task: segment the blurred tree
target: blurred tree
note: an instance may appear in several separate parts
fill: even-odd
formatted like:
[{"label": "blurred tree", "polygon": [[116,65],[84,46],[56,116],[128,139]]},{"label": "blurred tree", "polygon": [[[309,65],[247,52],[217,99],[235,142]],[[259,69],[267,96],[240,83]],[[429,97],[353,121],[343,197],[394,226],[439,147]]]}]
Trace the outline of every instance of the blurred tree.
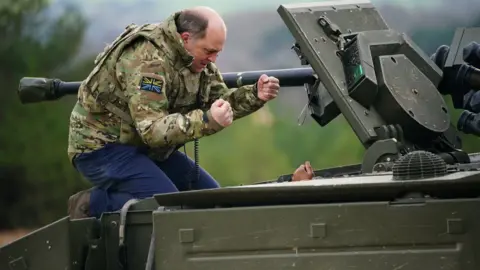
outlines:
[{"label": "blurred tree", "polygon": [[46,0],[5,0],[0,5],[0,35],[3,39],[0,43],[0,80],[2,84],[0,88],[0,213],[0,228],[38,226],[66,213],[66,199],[71,192],[82,181],[73,181],[75,176],[66,156],[67,129],[69,113],[72,103],[68,100],[61,102],[21,106],[15,92],[19,79],[24,76],[55,77],[60,69],[64,71],[77,52],[81,43],[86,23],[81,14],[73,8],[68,8],[56,19],[52,19],[53,13]]}]

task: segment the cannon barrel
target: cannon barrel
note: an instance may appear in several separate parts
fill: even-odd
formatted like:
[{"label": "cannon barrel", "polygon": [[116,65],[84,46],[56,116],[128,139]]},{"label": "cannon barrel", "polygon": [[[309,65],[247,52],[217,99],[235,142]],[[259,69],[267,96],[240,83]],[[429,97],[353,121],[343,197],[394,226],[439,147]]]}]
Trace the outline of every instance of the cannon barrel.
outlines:
[{"label": "cannon barrel", "polygon": [[[60,98],[65,95],[72,95],[77,93],[81,82],[66,82],[59,79],[31,77],[23,77],[20,81],[18,89],[18,93],[21,103],[36,103],[49,100],[55,100]],[[308,67],[306,68],[294,68],[286,69],[264,70],[240,72],[235,72],[221,73],[226,84],[229,88],[256,83],[259,77],[264,74],[278,78],[281,86],[285,87],[298,86],[302,86],[306,83],[315,83],[315,77],[312,68]]]}]

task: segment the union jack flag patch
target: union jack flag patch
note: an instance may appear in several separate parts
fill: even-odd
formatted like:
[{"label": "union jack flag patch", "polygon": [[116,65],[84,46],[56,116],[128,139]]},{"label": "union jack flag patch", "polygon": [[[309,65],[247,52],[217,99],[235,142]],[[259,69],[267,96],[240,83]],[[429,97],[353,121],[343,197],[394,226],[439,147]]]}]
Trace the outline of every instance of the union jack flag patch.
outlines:
[{"label": "union jack flag patch", "polygon": [[162,92],[163,82],[164,81],[149,77],[142,77],[140,88],[142,90],[153,92],[159,94],[163,93]]}]

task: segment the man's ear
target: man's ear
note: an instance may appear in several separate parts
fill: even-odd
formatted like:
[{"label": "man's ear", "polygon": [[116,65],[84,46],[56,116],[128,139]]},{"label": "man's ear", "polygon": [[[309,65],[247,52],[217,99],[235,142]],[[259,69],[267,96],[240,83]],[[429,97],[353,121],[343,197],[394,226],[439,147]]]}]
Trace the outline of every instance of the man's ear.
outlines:
[{"label": "man's ear", "polygon": [[185,44],[187,44],[190,38],[190,33],[186,32],[184,32],[180,34],[182,39],[183,40]]}]

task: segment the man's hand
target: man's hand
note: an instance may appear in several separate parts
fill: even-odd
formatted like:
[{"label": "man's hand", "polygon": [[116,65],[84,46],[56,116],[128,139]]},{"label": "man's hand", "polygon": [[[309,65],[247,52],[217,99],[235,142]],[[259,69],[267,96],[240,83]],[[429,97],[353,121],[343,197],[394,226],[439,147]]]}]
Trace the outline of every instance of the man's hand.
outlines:
[{"label": "man's hand", "polygon": [[213,119],[219,124],[224,127],[228,126],[232,123],[233,119],[233,114],[232,109],[230,103],[222,99],[217,99],[211,106],[210,111]]},{"label": "man's hand", "polygon": [[305,163],[301,165],[297,168],[292,176],[292,181],[297,181],[310,180],[313,178],[314,174],[314,173],[309,161],[306,161]]},{"label": "man's hand", "polygon": [[274,77],[270,77],[265,74],[262,74],[259,79],[257,83],[258,98],[259,98],[264,101],[268,101],[275,98],[278,94],[278,92],[280,88],[278,79]]}]

